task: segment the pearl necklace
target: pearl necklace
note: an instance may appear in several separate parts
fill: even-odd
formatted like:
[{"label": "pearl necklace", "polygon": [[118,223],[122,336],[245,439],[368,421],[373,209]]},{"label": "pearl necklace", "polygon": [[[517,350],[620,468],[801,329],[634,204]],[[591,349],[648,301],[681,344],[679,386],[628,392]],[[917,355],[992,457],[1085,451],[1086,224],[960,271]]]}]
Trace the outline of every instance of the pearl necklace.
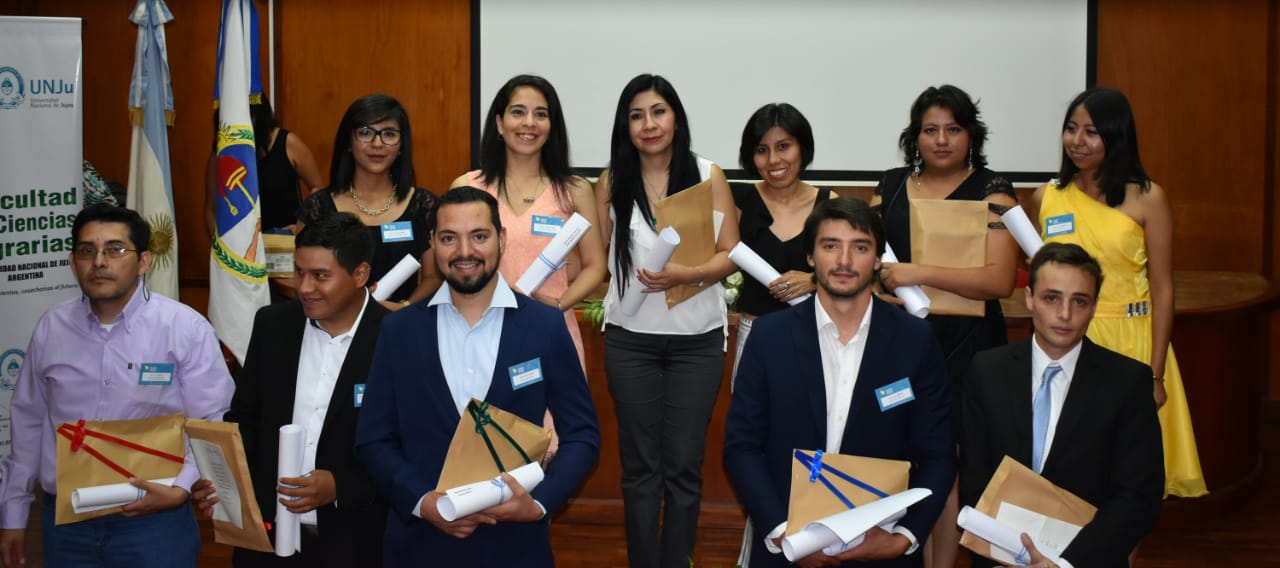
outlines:
[{"label": "pearl necklace", "polygon": [[350,191],[354,203],[357,209],[368,216],[375,217],[382,215],[389,211],[394,203],[396,186],[394,184],[392,190],[384,206],[380,209],[372,210],[362,204],[353,185]]}]

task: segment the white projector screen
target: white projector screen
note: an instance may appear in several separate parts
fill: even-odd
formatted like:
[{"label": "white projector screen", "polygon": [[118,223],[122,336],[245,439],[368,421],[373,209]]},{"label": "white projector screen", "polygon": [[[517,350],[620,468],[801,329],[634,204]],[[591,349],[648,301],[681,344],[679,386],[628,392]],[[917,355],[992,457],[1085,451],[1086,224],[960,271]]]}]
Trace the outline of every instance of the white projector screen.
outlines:
[{"label": "white projector screen", "polygon": [[1058,167],[1061,122],[1069,100],[1093,82],[1092,42],[1093,0],[496,0],[479,0],[473,7],[473,155],[491,98],[508,78],[521,73],[541,74],[555,86],[565,109],[573,167],[590,174],[607,165],[613,116],[621,88],[637,73],[663,74],[675,86],[690,117],[694,151],[717,162],[734,176],[742,130],[754,110],[769,102],[790,102],[809,118],[815,137],[815,158],[806,180],[876,180],[881,171],[904,163],[896,141],[909,120],[910,105],[924,88],[950,82],[976,98],[990,133],[986,148],[991,168],[1016,181],[1045,181]]}]

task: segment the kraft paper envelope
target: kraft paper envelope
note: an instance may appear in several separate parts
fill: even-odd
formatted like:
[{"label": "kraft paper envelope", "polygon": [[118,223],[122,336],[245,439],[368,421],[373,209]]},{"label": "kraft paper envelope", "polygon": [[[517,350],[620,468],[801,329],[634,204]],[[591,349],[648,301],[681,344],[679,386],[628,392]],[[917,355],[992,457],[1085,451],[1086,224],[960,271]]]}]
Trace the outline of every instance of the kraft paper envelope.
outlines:
[{"label": "kraft paper envelope", "polygon": [[[186,430],[202,477],[213,481],[220,502],[215,506],[213,522],[215,542],[271,554],[274,550],[266,531],[264,520],[257,501],[238,424],[233,423],[193,419],[186,422]],[[231,507],[235,510],[222,511],[217,507]]]},{"label": "kraft paper envelope", "polygon": [[[1009,456],[1005,456],[979,499],[975,509],[993,518],[997,517],[1001,503],[1005,502],[1072,524],[1083,526],[1092,521],[1098,509],[1081,498],[1059,487]],[[989,543],[966,531],[961,536],[960,544],[978,554],[993,560]]]},{"label": "kraft paper envelope", "polygon": [[[707,180],[653,203],[658,232],[669,226],[674,228],[680,236],[680,241],[670,261],[691,267],[700,266],[716,253],[716,235],[711,181]],[[679,285],[666,290],[667,306],[671,308],[706,289],[695,285]]]},{"label": "kraft paper envelope", "polygon": [[490,479],[528,463],[541,461],[550,443],[550,435],[540,424],[536,424],[473,398],[466,408],[449,446],[436,491],[443,492],[456,487]]},{"label": "kraft paper envelope", "polygon": [[[971,268],[985,266],[988,214],[988,204],[982,201],[921,199],[911,199],[909,210],[912,263],[953,268]],[[921,286],[931,301],[930,314],[981,316],[985,314],[985,302],[974,300],[949,292],[927,286]]]},{"label": "kraft paper envelope", "polygon": [[109,421],[82,421],[60,424],[56,430],[56,525],[62,525],[118,513],[122,508],[115,507],[78,514],[74,512],[71,500],[74,491],[82,488],[126,482],[129,478],[156,479],[176,477],[183,467],[186,445],[183,435],[184,413],[142,419]]},{"label": "kraft paper envelope", "polygon": [[857,507],[906,490],[908,486],[910,463],[903,461],[825,453],[821,453],[821,473],[816,477],[812,476],[811,465],[817,452],[797,449],[793,451],[791,485],[786,536],[794,535],[810,523],[849,509],[848,505],[837,495],[837,491]]}]

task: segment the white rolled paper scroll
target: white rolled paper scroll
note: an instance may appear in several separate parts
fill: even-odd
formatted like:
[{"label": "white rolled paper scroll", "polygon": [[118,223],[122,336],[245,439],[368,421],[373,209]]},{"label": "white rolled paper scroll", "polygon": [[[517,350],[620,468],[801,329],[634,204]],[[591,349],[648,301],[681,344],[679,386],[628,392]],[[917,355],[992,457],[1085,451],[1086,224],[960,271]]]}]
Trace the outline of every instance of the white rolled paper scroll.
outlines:
[{"label": "white rolled paper scroll", "polygon": [[[289,424],[279,428],[279,445],[277,477],[298,477],[302,475],[303,455],[306,442],[306,431],[304,427],[296,424]],[[275,554],[285,558],[301,551],[300,528],[300,515],[291,512],[277,500],[275,520]]]},{"label": "white rolled paper scroll", "polygon": [[914,488],[836,514],[810,523],[794,534],[783,539],[782,546],[784,554],[788,561],[792,562],[822,550],[826,555],[835,555],[860,543],[864,534],[873,527],[879,526],[891,531],[895,522],[903,516],[907,508],[932,494],[931,490],[924,488]]},{"label": "white rolled paper scroll", "polygon": [[420,262],[411,255],[407,253],[400,261],[377,282],[377,286],[372,295],[375,300],[385,301],[410,278],[416,275],[421,267]]},{"label": "white rolled paper scroll", "polygon": [[1041,237],[1023,209],[1018,204],[1000,216],[1004,224],[1028,258],[1033,257],[1043,244]]},{"label": "white rolled paper scroll", "polygon": [[[750,276],[766,286],[782,275],[745,243],[739,242],[729,253],[729,259],[738,266]],[[796,305],[809,298],[810,294],[806,294],[787,301],[791,305]]]},{"label": "white rolled paper scroll", "polygon": [[[680,237],[673,227],[665,227],[659,234],[655,245],[644,262],[640,267],[648,271],[657,272],[662,270],[670,259],[680,242]],[[645,287],[640,282],[637,275],[631,275],[625,293],[622,297],[619,306],[622,312],[627,315],[634,315],[639,309],[647,295],[640,291]]]},{"label": "white rolled paper scroll", "polygon": [[[903,301],[907,311],[918,318],[926,318],[929,312],[930,300],[918,285],[898,287],[893,289],[893,294]],[[892,263],[899,263],[898,259],[890,246],[886,243],[882,261]]]},{"label": "white rolled paper scroll", "polygon": [[[79,514],[122,506],[137,501],[145,495],[146,491],[126,482],[121,483],[88,487],[77,489],[72,492],[71,501],[75,513]],[[152,479],[151,482],[171,487],[176,478]]]},{"label": "white rolled paper scroll", "polygon": [[527,295],[532,295],[546,280],[553,273],[560,268],[564,260],[573,249],[591,228],[592,224],[576,211],[564,224],[539,255],[523,274],[516,283],[517,288]]},{"label": "white rolled paper scroll", "polygon": [[[500,504],[513,496],[512,492],[500,475],[492,479],[474,483],[447,490],[445,495],[437,499],[437,509],[445,521],[449,522]],[[542,481],[544,474],[540,464],[533,462],[507,472],[527,491],[531,491]]]},{"label": "white rolled paper scroll", "polygon": [[[1029,553],[1021,542],[1020,531],[969,506],[964,506],[958,515],[957,522],[960,528],[1005,551],[1007,557],[1012,558],[1016,565],[1025,566],[1029,564]],[[1056,564],[1061,563],[1061,559],[1051,548],[1037,544],[1037,548],[1043,556]],[[997,553],[993,549],[993,556]]]}]

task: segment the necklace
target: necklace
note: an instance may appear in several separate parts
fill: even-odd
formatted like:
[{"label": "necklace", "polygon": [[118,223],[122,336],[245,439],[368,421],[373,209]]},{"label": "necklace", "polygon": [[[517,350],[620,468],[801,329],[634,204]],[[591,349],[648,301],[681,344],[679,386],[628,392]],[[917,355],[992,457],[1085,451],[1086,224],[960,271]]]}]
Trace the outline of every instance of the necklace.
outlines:
[{"label": "necklace", "polygon": [[[923,190],[923,185],[922,180],[923,174],[919,173],[912,173],[909,177],[912,179],[917,190]],[[960,183],[955,186],[958,187],[974,173],[974,167],[969,167],[965,172],[965,174]]]},{"label": "necklace", "polygon": [[382,208],[374,210],[367,208],[360,200],[354,186],[352,186],[350,192],[354,203],[357,209],[368,216],[375,217],[382,215],[389,211],[394,203],[396,186],[394,184],[385,204]]},{"label": "necklace", "polygon": [[[526,204],[534,204],[540,196],[545,185],[544,177],[540,174],[536,183],[534,194],[530,197],[524,189],[514,182],[514,178],[508,178],[506,185],[510,188],[514,188],[520,196],[520,200]],[[510,206],[510,192],[508,189],[508,201]]]}]

